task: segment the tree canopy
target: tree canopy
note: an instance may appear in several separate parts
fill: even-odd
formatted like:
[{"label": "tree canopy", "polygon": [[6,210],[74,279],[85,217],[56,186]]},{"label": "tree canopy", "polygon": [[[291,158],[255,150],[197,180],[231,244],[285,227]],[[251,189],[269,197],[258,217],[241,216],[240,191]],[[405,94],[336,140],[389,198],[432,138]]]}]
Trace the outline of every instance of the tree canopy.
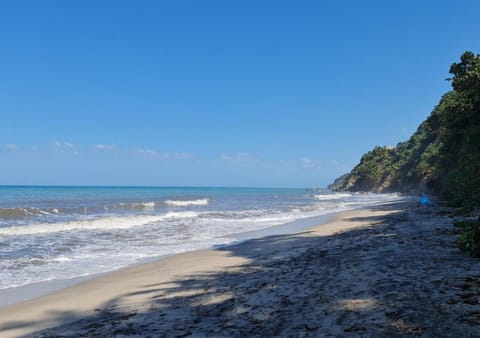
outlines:
[{"label": "tree canopy", "polygon": [[461,55],[460,62],[452,64],[450,68],[452,90],[444,95],[429,117],[421,123],[417,130],[407,141],[399,143],[395,148],[377,147],[363,156],[360,162],[348,175],[337,190],[386,192],[390,191],[407,192],[430,192],[442,197],[453,205],[471,208],[480,207],[480,55],[467,51]]}]

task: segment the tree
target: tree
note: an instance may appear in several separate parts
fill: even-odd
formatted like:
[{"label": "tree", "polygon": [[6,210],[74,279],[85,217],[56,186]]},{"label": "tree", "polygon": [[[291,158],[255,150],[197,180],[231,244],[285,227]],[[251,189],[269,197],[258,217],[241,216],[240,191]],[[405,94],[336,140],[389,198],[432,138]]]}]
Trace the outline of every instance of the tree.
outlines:
[{"label": "tree", "polygon": [[462,54],[460,63],[453,63],[450,68],[450,73],[454,77],[448,80],[452,80],[452,85],[455,90],[459,92],[464,92],[472,94],[478,98],[480,97],[480,54],[475,55],[475,54],[469,51],[467,51]]}]

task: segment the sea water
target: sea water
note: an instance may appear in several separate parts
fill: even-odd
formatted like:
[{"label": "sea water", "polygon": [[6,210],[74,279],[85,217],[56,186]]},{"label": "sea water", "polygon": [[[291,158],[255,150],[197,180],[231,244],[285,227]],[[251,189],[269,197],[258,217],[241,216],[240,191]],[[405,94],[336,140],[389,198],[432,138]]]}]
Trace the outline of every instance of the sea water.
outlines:
[{"label": "sea water", "polygon": [[34,187],[0,186],[0,291],[40,282],[69,279],[110,271],[155,257],[232,243],[236,240],[235,234],[261,230],[277,225],[388,201],[399,200],[398,195],[336,193],[324,190],[248,188],[133,187]]}]

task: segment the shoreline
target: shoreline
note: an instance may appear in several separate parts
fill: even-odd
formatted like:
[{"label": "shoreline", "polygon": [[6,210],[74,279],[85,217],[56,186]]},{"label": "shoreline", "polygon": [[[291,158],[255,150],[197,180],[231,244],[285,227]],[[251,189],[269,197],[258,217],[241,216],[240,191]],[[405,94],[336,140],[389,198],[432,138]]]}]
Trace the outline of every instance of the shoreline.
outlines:
[{"label": "shoreline", "polygon": [[[12,294],[12,298],[16,297],[16,291],[26,292],[28,294],[23,296],[24,300],[14,301],[9,304],[0,305],[0,335],[2,332],[2,328],[5,321],[3,314],[13,312],[21,309],[44,304],[50,302],[50,298],[56,298],[55,295],[60,294],[64,294],[68,297],[69,294],[77,292],[76,288],[82,288],[82,286],[91,283],[95,283],[95,281],[124,273],[128,274],[130,270],[143,269],[149,269],[150,265],[154,265],[165,261],[167,266],[171,259],[178,256],[193,256],[197,253],[201,255],[213,250],[222,250],[238,246],[246,245],[250,241],[271,236],[294,234],[314,228],[323,226],[330,222],[343,213],[354,212],[363,208],[368,208],[368,206],[363,206],[354,210],[338,211],[329,214],[311,217],[284,224],[273,226],[263,229],[251,231],[243,233],[236,233],[231,235],[237,241],[224,245],[220,245],[210,248],[190,251],[182,253],[153,257],[145,261],[140,262],[115,270],[103,273],[63,280],[41,282],[15,288],[7,289],[10,294]],[[49,326],[39,325],[42,329]],[[0,291],[0,294],[7,294]]]},{"label": "shoreline", "polygon": [[[319,226],[329,222],[338,214],[370,207],[370,205],[364,205],[344,210],[337,210],[320,215],[298,219],[291,222],[266,227],[261,229],[229,234],[228,237],[236,240],[232,242],[214,245],[208,248],[203,248],[177,253],[168,254],[144,258],[132,264],[108,271],[70,278],[49,280],[5,289],[0,289],[0,310],[6,307],[32,300],[88,281],[95,278],[139,265],[168,258],[175,255],[203,250],[224,248],[237,245],[250,240],[268,236],[294,234],[298,232],[305,231],[312,227]],[[404,196],[407,201],[409,196]],[[379,202],[382,204],[391,202]]]},{"label": "shoreline", "polygon": [[438,215],[438,208],[420,208],[407,200],[341,212],[327,223],[288,235],[274,235],[244,241],[235,245],[174,255],[164,259],[122,269],[32,300],[0,309],[0,335],[7,337],[23,336],[41,330],[40,336],[139,335],[198,335],[202,336],[307,335],[356,333],[366,335],[452,334],[473,332],[480,327],[458,319],[474,316],[480,305],[473,304],[468,312],[455,285],[460,278],[480,275],[480,268],[475,260],[465,257],[452,244],[455,240],[449,218]]},{"label": "shoreline", "polygon": [[166,259],[175,255],[188,253],[205,250],[224,248],[241,244],[246,241],[268,236],[292,234],[301,231],[307,230],[311,227],[325,224],[331,220],[336,214],[341,213],[346,211],[335,211],[327,214],[309,217],[282,224],[267,227],[262,229],[249,231],[245,232],[233,233],[227,236],[235,239],[233,242],[215,245],[211,247],[202,249],[198,249],[182,252],[144,258],[132,264],[113,270],[65,279],[57,279],[39,282],[0,290],[0,311],[4,308],[38,298],[88,281],[106,275],[119,271],[148,263]]}]

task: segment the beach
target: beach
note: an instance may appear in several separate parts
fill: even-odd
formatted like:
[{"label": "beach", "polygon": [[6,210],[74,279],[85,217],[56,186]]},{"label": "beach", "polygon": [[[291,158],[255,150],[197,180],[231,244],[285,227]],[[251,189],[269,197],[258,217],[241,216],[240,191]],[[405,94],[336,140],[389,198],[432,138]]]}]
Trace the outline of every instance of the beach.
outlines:
[{"label": "beach", "polygon": [[351,1],[237,1],[190,2],[166,1],[11,1],[0,4],[1,127],[0,131],[0,338],[124,338],[405,337],[480,338],[480,70],[478,2]]},{"label": "beach", "polygon": [[380,202],[399,200],[400,196],[393,194],[365,194],[335,193],[325,189],[312,190],[281,188],[234,188],[142,187],[53,187],[47,186],[23,187],[0,186],[0,307],[20,300],[18,295],[28,295],[33,288],[42,291],[45,287],[52,288],[54,284],[63,284],[116,270],[133,265],[180,253],[231,244],[241,240],[273,234],[281,227],[294,224],[291,232],[322,223],[324,217],[340,211],[350,210]]},{"label": "beach", "polygon": [[225,247],[190,252],[116,271],[35,299],[0,309],[0,337],[28,336],[49,337],[174,336],[219,337],[264,336],[454,336],[474,337],[480,334],[480,267],[475,259],[467,257],[457,249],[455,230],[451,225],[451,210],[437,207],[422,207],[411,201],[398,201],[339,213],[329,222],[298,233],[268,236]]}]

